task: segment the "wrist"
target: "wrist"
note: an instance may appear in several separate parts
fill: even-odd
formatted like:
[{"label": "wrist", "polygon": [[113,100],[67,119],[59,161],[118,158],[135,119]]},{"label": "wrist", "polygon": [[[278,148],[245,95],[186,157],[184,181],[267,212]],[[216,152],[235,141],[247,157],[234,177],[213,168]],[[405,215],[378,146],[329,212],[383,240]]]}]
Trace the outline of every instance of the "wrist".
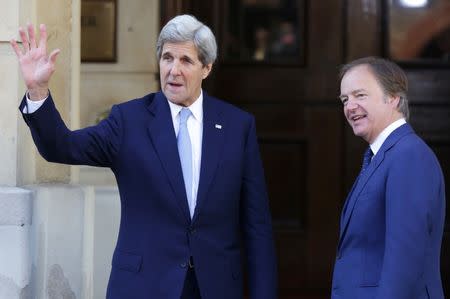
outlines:
[{"label": "wrist", "polygon": [[28,98],[32,101],[39,101],[44,99],[48,97],[49,93],[49,89],[47,88],[30,88],[32,89],[28,89],[27,94],[28,92]]}]

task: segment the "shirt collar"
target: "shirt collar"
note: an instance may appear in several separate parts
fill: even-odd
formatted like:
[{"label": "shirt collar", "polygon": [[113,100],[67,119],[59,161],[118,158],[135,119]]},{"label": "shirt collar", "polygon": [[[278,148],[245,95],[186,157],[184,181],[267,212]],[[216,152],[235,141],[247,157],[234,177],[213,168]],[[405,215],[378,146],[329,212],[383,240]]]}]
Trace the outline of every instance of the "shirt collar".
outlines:
[{"label": "shirt collar", "polygon": [[[189,107],[188,107],[194,117],[197,121],[201,123],[203,119],[203,104],[202,106],[203,100],[203,94],[202,89],[199,96]],[[170,108],[172,119],[175,120],[182,108],[185,108],[183,106],[175,104],[168,100],[168,101]]]},{"label": "shirt collar", "polygon": [[374,155],[376,155],[379,150],[384,142],[391,133],[396,129],[406,123],[406,122],[405,118],[400,118],[392,123],[388,126],[380,133],[372,144],[370,144],[371,149]]}]

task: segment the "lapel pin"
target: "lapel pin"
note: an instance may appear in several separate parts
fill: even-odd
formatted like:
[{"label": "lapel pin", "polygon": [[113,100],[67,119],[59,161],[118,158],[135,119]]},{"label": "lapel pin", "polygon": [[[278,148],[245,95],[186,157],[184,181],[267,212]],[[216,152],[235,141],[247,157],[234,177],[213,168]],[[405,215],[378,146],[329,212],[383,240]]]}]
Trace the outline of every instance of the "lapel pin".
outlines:
[{"label": "lapel pin", "polygon": [[215,123],[215,128],[218,129],[222,129],[222,125],[216,124]]}]

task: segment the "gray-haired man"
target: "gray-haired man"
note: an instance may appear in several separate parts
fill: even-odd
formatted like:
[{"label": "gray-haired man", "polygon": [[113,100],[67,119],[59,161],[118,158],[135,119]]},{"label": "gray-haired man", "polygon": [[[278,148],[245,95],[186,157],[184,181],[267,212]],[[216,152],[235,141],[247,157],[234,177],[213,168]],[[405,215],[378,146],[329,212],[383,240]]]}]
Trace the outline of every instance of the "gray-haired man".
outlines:
[{"label": "gray-haired man", "polygon": [[58,49],[47,55],[45,25],[40,25],[41,39],[37,44],[33,27],[28,25],[28,35],[23,29],[19,30],[23,44],[22,50],[13,39],[11,43],[16,52],[28,91],[22,102],[20,109],[42,156],[52,162],[110,167],[116,176],[121,198],[121,224],[116,248],[114,253],[107,295],[108,299],[143,298],[235,299],[243,297],[241,249],[245,252],[250,294],[253,299],[276,299],[276,266],[271,221],[262,165],[257,142],[254,119],[250,114],[206,94],[201,88],[202,81],[209,75],[217,55],[216,40],[210,29],[192,16],[184,15],[173,18],[162,30],[157,45],[160,70],[161,91],[113,107],[109,117],[96,126],[74,131],[68,130],[56,109],[48,88],[48,83],[54,70]]}]

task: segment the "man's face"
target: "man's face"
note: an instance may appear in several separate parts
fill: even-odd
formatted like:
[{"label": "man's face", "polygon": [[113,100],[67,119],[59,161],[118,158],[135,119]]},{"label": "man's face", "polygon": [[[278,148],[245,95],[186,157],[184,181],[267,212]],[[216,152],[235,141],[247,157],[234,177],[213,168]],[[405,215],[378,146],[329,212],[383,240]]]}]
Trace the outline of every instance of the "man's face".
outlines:
[{"label": "man's face", "polygon": [[355,135],[361,137],[369,143],[372,143],[375,139],[382,131],[386,127],[402,115],[396,109],[400,97],[394,97],[386,95],[370,69],[367,65],[359,65],[349,70],[342,79],[341,84],[341,93],[340,98],[344,107],[344,113],[347,120],[352,128]]},{"label": "man's face", "polygon": [[193,42],[172,43],[165,43],[163,46],[161,56],[159,63],[160,69],[160,76],[161,88],[167,99],[176,104],[188,107],[199,97],[201,88],[202,80],[206,78],[211,70],[212,64],[204,66],[199,60],[197,50]]}]

